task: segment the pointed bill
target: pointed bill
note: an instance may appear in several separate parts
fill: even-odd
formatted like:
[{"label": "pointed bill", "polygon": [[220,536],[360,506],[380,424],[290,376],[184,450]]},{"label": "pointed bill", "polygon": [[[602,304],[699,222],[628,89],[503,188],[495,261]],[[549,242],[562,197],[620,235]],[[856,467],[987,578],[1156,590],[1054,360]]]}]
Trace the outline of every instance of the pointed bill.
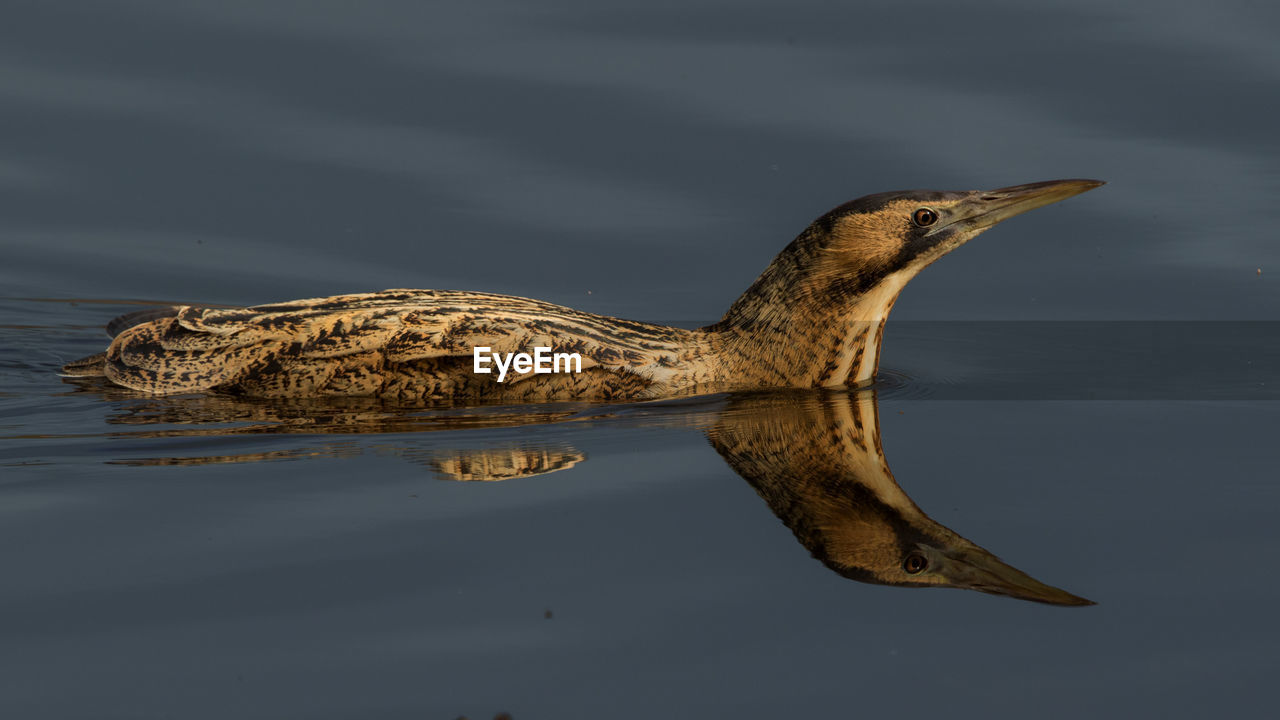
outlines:
[{"label": "pointed bill", "polygon": [[959,548],[945,553],[945,568],[939,572],[956,586],[1038,602],[1057,605],[1080,606],[1094,605],[1094,602],[1040,582],[1019,570],[1004,563],[990,553],[975,546],[970,548]]},{"label": "pointed bill", "polygon": [[1105,182],[1091,179],[1068,179],[1033,183],[974,193],[950,209],[951,221],[932,231],[931,235],[945,229],[965,231],[977,231],[988,228],[1006,219],[1074,196],[1101,186]]}]

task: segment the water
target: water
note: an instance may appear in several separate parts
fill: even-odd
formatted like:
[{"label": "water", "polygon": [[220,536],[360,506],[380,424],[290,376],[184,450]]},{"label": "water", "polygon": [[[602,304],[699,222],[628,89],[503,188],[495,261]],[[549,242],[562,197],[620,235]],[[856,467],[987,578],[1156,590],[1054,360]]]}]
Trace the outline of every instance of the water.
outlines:
[{"label": "water", "polygon": [[[1243,3],[887,4],[863,7],[817,2],[654,3],[633,7],[596,3],[188,3],[15,4],[0,31],[0,569],[0,713],[7,717],[398,717],[631,718],[924,712],[1024,716],[1244,714],[1269,704],[1279,587],[1266,568],[1278,548],[1275,438],[1280,425],[1280,254],[1269,210],[1278,189],[1276,9]],[[799,229],[828,208],[862,194],[900,188],[983,189],[1059,177],[1100,177],[1107,187],[1007,222],[927,270],[905,290],[886,332],[882,383],[871,393],[719,396],[653,404],[435,410],[368,403],[272,403],[196,397],[149,399],[56,378],[60,363],[103,349],[102,324],[143,302],[256,303],[393,287],[469,288],[534,297],[606,314],[685,325],[713,321]],[[817,442],[806,434],[854,411],[877,413],[885,460],[900,491],[932,519],[1038,580],[1098,604],[1063,608],[965,590],[924,590],[853,581],[813,558],[733,453],[711,443],[730,429],[796,438],[779,457],[893,489],[841,453],[795,454]]]}]

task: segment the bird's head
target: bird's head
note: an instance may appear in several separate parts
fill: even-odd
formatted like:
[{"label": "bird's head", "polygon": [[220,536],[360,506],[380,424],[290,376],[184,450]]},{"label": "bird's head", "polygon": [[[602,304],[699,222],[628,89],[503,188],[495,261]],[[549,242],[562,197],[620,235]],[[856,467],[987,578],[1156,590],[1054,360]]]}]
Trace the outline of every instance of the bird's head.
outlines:
[{"label": "bird's head", "polygon": [[[853,200],[822,215],[784,249],[711,330],[734,328],[752,333],[770,328],[790,337],[812,326],[831,327],[883,322],[905,284],[927,265],[1003,220],[1101,186],[1101,180],[1071,179],[1027,184],[993,190],[952,192],[921,190],[880,193]],[[776,333],[764,332],[759,336],[767,349],[777,348]],[[848,379],[860,381],[875,374],[870,365]],[[841,376],[827,379],[843,383]],[[804,343],[793,336],[791,343]]]},{"label": "bird's head", "polygon": [[899,287],[927,265],[1003,220],[1099,187],[1104,182],[1085,179],[1069,179],[1034,183],[985,191],[944,192],[919,190],[882,193],[866,196],[837,207],[817,220],[809,230],[822,249],[818,254],[819,274],[837,288],[843,286],[851,293],[867,292],[892,277],[900,279]]},{"label": "bird's head", "polygon": [[746,291],[734,303],[720,321],[703,329],[723,333],[730,356],[739,357],[773,382],[780,376],[793,386],[852,387],[873,380],[878,367],[883,326],[903,287],[926,266],[1003,220],[1103,185],[1097,180],[1075,179],[1042,182],[985,191],[946,192],[921,190],[879,193],[846,203],[821,216],[785,248]]}]

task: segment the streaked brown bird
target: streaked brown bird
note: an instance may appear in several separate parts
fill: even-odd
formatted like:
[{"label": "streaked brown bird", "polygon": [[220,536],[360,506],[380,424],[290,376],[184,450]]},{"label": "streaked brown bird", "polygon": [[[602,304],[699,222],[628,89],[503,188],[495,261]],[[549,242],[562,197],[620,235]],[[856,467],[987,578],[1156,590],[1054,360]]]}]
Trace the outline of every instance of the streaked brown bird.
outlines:
[{"label": "streaked brown bird", "polygon": [[[101,376],[124,388],[160,395],[214,391],[261,397],[368,396],[451,402],[650,399],[761,387],[838,387],[863,385],[876,375],[886,319],[904,285],[929,264],[1002,220],[1101,186],[1101,181],[1073,179],[970,192],[908,191],[870,195],[839,206],[816,220],[781,252],[719,322],[694,331],[592,314],[526,298],[463,291],[391,290],[240,308],[180,306],[124,315],[107,326],[114,338],[107,351],[63,367],[67,376]],[[580,372],[513,372],[500,382],[496,373],[475,373],[474,348],[487,347],[493,353],[533,353],[537,347],[580,356]]]}]

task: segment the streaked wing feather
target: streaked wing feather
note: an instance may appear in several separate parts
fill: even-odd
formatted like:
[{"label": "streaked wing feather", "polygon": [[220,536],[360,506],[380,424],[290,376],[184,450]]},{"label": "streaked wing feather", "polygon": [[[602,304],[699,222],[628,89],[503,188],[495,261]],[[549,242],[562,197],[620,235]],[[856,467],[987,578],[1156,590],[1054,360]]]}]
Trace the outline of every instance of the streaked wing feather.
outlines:
[{"label": "streaked wing feather", "polygon": [[114,338],[127,329],[137,325],[168,317],[172,317],[178,313],[181,308],[177,306],[150,308],[131,312],[121,315],[109,321],[106,327],[107,333]]},{"label": "streaked wing feather", "polygon": [[489,347],[493,353],[531,352],[537,346],[582,356],[583,368],[600,367],[641,374],[661,372],[659,358],[674,352],[685,331],[597,316],[548,303],[509,296],[454,291],[390,290],[377,293],[338,296],[243,308],[180,307],[169,316],[123,330],[107,352],[106,375],[118,384],[156,394],[187,393],[240,384],[257,395],[335,394],[350,395],[377,393],[381,375],[390,365],[437,358],[471,356],[476,346]]}]

